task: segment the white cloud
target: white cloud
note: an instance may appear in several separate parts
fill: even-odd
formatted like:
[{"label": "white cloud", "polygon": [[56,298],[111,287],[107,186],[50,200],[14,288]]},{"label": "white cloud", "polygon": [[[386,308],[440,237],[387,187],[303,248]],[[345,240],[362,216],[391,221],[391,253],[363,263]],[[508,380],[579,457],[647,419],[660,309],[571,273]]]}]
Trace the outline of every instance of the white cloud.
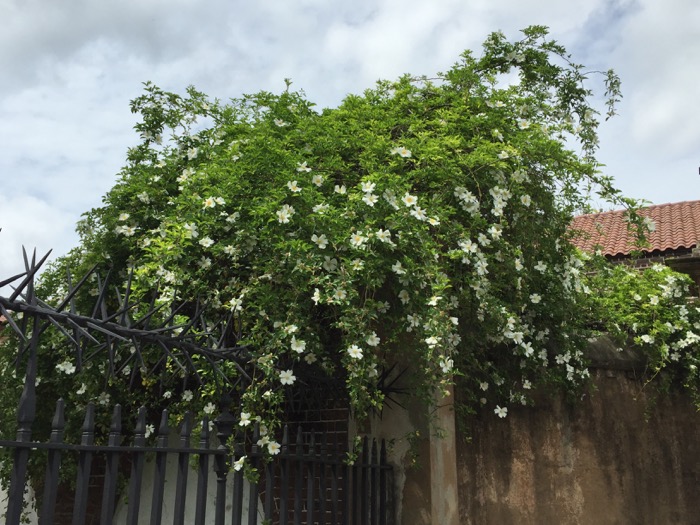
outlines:
[{"label": "white cloud", "polygon": [[648,1],[622,28],[625,36],[614,56],[620,63],[620,74],[631,79],[627,83],[631,129],[634,138],[641,146],[660,149],[670,156],[682,155],[696,150],[700,139],[700,127],[692,116],[700,116],[700,70],[696,67],[700,53],[700,41],[697,37],[700,23],[700,4],[694,1],[674,0],[662,3]]},{"label": "white cloud", "polygon": [[700,25],[700,5],[694,0],[573,0],[540,0],[536,2],[476,0],[365,0],[337,3],[324,0],[264,0],[253,3],[236,3],[220,0],[203,3],[192,0],[127,0],[117,3],[92,0],[7,0],[0,3],[0,18],[5,22],[0,37],[0,140],[4,146],[0,165],[0,280],[17,260],[21,244],[64,252],[75,240],[73,225],[83,211],[97,205],[124,162],[126,150],[136,139],[128,101],[141,93],[141,83],[149,79],[168,90],[183,92],[188,84],[222,99],[262,90],[281,91],[285,76],[322,107],[336,105],[346,94],[361,92],[380,78],[391,79],[405,73],[432,75],[450,68],[465,48],[477,50],[488,33],[501,28],[509,38],[519,38],[519,30],[530,24],[549,25],[553,36],[574,52],[574,59],[597,69],[615,68],[622,77],[624,95],[620,116],[602,127],[601,159],[626,192],[658,202],[698,198],[697,177],[700,110],[697,29]]},{"label": "white cloud", "polygon": [[54,249],[51,259],[67,250],[77,241],[74,232],[74,218],[71,213],[65,211],[49,205],[45,202],[32,196],[26,195],[10,198],[0,194],[0,264],[0,281],[24,271],[22,248],[26,249],[30,258],[36,248],[37,259],[43,257],[49,250]]}]

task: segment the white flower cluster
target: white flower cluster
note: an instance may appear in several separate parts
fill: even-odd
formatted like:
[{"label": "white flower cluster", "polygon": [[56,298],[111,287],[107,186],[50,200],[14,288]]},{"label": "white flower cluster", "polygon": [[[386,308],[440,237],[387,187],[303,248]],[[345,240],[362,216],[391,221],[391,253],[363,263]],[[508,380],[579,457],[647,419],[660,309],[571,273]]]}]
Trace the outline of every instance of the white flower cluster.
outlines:
[{"label": "white flower cluster", "polygon": [[67,360],[63,362],[56,365],[56,370],[65,374],[70,375],[76,372],[76,366],[70,361]]}]

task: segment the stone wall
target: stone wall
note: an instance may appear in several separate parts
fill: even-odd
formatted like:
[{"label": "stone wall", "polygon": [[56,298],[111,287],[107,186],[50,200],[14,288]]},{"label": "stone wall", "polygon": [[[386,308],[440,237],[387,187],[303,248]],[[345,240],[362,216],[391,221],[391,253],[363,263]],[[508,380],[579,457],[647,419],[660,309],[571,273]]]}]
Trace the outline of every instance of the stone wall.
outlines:
[{"label": "stone wall", "polygon": [[571,524],[605,525],[610,524],[700,524],[700,413],[680,391],[656,399],[651,387],[638,379],[640,360],[631,352],[617,353],[614,348],[596,348],[597,364],[591,371],[593,389],[579,402],[572,404],[562,399],[541,399],[535,407],[509,407],[508,418],[500,419],[486,411],[471,422],[471,442],[466,442],[463,435],[458,436],[456,461],[459,490],[459,523],[484,525]]}]

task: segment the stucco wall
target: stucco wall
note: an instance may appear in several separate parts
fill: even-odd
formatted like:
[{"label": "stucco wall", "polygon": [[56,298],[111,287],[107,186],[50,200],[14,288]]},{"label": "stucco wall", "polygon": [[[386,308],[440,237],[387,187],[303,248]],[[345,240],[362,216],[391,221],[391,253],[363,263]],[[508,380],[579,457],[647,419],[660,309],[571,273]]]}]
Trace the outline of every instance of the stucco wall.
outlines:
[{"label": "stucco wall", "polygon": [[467,443],[461,435],[457,440],[457,453],[460,523],[485,525],[608,524],[700,524],[700,415],[688,399],[678,392],[655,400],[650,388],[637,379],[632,358],[626,366],[619,362],[592,369],[593,390],[573,406],[562,399],[540,401],[536,407],[509,407],[507,419],[500,419],[486,411],[471,422],[471,442]]}]

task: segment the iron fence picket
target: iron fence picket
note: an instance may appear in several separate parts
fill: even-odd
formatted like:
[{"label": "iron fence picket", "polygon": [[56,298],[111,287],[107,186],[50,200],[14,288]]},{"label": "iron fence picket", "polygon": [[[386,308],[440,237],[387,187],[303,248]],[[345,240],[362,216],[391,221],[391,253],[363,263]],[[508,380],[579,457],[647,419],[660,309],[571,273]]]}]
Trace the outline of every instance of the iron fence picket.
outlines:
[{"label": "iron fence picket", "polygon": [[377,454],[377,446],[376,439],[373,439],[372,442],[370,463],[368,467],[370,471],[370,521],[372,525],[377,525],[379,518],[378,500],[379,494],[378,495],[379,481],[379,468],[380,470]]},{"label": "iron fence picket", "polygon": [[101,525],[112,525],[116,502],[118,483],[119,458],[120,454],[116,448],[121,444],[121,405],[117,404],[114,407],[108,440],[108,446],[111,449],[106,452],[104,486],[103,491],[101,519]]},{"label": "iron fence picket", "polygon": [[350,475],[352,482],[353,489],[352,494],[352,521],[353,525],[365,525],[360,521],[360,517],[362,514],[362,492],[361,488],[362,464],[362,455],[356,458],[351,470]]},{"label": "iron fence picket", "polygon": [[[32,334],[28,347],[29,355],[23,391],[20,397],[17,412],[18,429],[16,435],[16,441],[20,443],[31,443],[32,427],[36,412],[36,395],[35,388],[37,372],[36,353],[39,336],[39,318],[34,316]],[[13,468],[11,472],[10,487],[8,491],[8,503],[6,519],[6,525],[19,525],[24,504],[24,496],[29,456],[29,448],[20,447],[14,450]],[[11,298],[13,301],[20,290],[15,290]],[[29,321],[23,318],[23,325]],[[27,279],[31,278],[27,274]]]},{"label": "iron fence picket", "polygon": [[[81,525],[85,523],[89,491],[89,485],[92,463],[93,452],[88,448],[79,451],[78,458],[78,463],[76,487],[73,510],[73,516],[72,525]],[[95,434],[95,406],[92,402],[87,405],[84,421],[81,430],[81,447],[90,447],[94,444]]]},{"label": "iron fence picket", "polygon": [[279,513],[280,513],[280,525],[287,525],[288,521],[288,507],[289,487],[290,465],[289,436],[289,430],[288,425],[284,425],[281,447],[280,470],[280,475],[281,481]]},{"label": "iron fence picket", "polygon": [[168,425],[168,410],[163,410],[161,414],[161,421],[158,429],[157,444],[162,450],[156,452],[156,456],[154,464],[154,482],[153,486],[150,525],[161,525],[162,521],[162,512],[166,474],[167,458],[167,453],[165,450],[168,444],[170,429]]},{"label": "iron fence picket", "polygon": [[365,524],[370,524],[370,507],[369,509],[371,484],[370,469],[370,451],[369,440],[366,435],[363,439],[363,445],[361,467],[362,476],[361,483],[361,510],[360,523]]},{"label": "iron fence picket", "polygon": [[[258,497],[258,483],[251,481],[249,485],[248,514],[248,525],[257,525]],[[260,428],[259,423],[255,422],[251,446],[251,459],[250,463],[253,470],[258,471],[261,463],[260,450],[259,452],[260,432]]]},{"label": "iron fence picket", "polygon": [[[61,448],[49,449],[48,454],[42,508],[39,521],[40,525],[52,525],[54,521],[54,515],[56,503],[61,459]],[[49,441],[52,445],[62,443],[65,429],[65,419],[64,414],[65,404],[62,398],[57,401],[55,414],[52,423],[52,429]]]},{"label": "iron fence picket", "polygon": [[126,521],[128,525],[138,525],[142,482],[145,457],[146,435],[146,409],[143,405],[139,410],[137,418],[137,423],[134,430],[132,462],[131,475],[129,480],[128,501],[128,508]]},{"label": "iron fence picket", "polygon": [[275,470],[273,461],[268,461],[265,465],[265,496],[263,510],[264,508],[264,516],[265,520],[271,520],[273,516],[274,496],[274,478]]},{"label": "iron fence picket", "polygon": [[295,466],[296,471],[295,482],[294,505],[294,525],[301,525],[302,504],[303,476],[304,461],[303,460],[303,440],[302,427],[298,426],[296,439],[295,458],[296,459]]},{"label": "iron fence picket", "polygon": [[[222,401],[221,412],[214,421],[217,431],[217,435],[219,442],[217,449],[218,454],[215,457],[214,468],[217,478],[217,493],[215,511],[215,525],[225,525],[225,518],[227,483],[230,465],[230,456],[229,441],[233,433],[233,429],[235,424],[235,418],[230,411],[230,399],[226,396]],[[240,511],[242,504],[242,492],[240,498],[240,503],[238,507],[234,506],[232,512],[233,516],[232,520],[235,525],[241,525],[241,518],[236,519],[235,513]],[[234,502],[236,501],[234,494]]]},{"label": "iron fence picket", "polygon": [[[348,525],[350,522],[349,514],[351,509],[350,504],[351,497],[350,494],[350,485],[348,479],[348,475],[349,469],[346,461],[342,461],[336,464],[335,474],[339,483],[338,492],[343,497],[336,504],[335,516],[339,516],[338,521],[341,525]],[[336,433],[334,436],[334,442],[336,450],[343,450],[345,447],[338,442],[340,438]],[[338,509],[340,509],[340,514],[338,514]]]},{"label": "iron fence picket", "polygon": [[[195,516],[195,525],[205,525],[206,515],[207,490],[208,486],[209,470],[209,453],[200,453],[198,460],[198,469],[197,494]],[[201,429],[199,445],[200,449],[210,449],[210,444],[211,434],[209,426],[209,420],[206,416],[201,423]]]},{"label": "iron fence picket", "polygon": [[328,453],[328,436],[326,433],[321,441],[320,450],[320,456],[322,460],[320,467],[319,480],[319,519],[318,521],[319,525],[326,525],[327,499],[327,494],[326,473],[330,463]]},{"label": "iron fence picket", "polygon": [[[184,525],[187,483],[189,468],[190,452],[180,452],[178,455],[178,462],[176,486],[175,497],[175,506],[173,520],[173,525]],[[185,449],[189,449],[192,426],[192,415],[190,411],[186,412],[180,428],[180,446]]]},{"label": "iron fence picket", "polygon": [[306,508],[307,524],[314,524],[315,508],[315,492],[314,488],[316,475],[316,462],[315,458],[316,454],[315,443],[315,433],[311,431],[308,449],[308,460],[306,469],[307,481],[307,488],[306,499],[307,503]]},{"label": "iron fence picket", "polygon": [[[233,480],[232,519],[232,525],[242,525],[243,490],[244,480],[244,472],[241,465],[238,470],[234,470]],[[238,459],[244,458],[244,445],[243,447],[244,434],[240,432],[239,438],[236,442],[234,449],[234,456]]]}]

